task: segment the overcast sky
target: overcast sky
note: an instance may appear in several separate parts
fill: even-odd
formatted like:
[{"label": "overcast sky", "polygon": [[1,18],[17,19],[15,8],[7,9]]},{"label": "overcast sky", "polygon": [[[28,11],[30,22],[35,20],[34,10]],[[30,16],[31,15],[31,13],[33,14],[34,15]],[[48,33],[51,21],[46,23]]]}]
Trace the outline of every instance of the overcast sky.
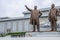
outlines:
[{"label": "overcast sky", "polygon": [[23,17],[23,16],[22,12],[27,11],[25,7],[26,4],[28,7],[33,9],[34,5],[37,5],[39,9],[44,8],[50,7],[50,6],[53,2],[56,6],[60,6],[60,0],[0,0],[0,17]]}]

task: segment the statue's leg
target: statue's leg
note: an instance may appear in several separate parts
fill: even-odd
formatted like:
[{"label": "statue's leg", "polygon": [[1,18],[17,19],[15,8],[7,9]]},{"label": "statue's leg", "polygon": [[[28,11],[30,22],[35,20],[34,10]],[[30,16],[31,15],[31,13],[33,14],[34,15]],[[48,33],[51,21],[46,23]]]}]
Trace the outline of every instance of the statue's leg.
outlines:
[{"label": "statue's leg", "polygon": [[54,24],[55,23],[51,22],[51,31],[55,30],[54,29]]},{"label": "statue's leg", "polygon": [[37,27],[38,33],[40,30],[40,28],[38,24]]},{"label": "statue's leg", "polygon": [[35,21],[33,21],[33,32],[35,32]]},{"label": "statue's leg", "polygon": [[37,28],[38,33],[40,31],[39,22],[39,18],[37,18],[36,20]]},{"label": "statue's leg", "polygon": [[53,31],[55,31],[55,22],[53,22]]},{"label": "statue's leg", "polygon": [[57,26],[56,21],[53,21],[53,29],[52,27],[53,31],[57,31]]},{"label": "statue's leg", "polygon": [[55,31],[57,31],[57,23],[55,21],[54,26]]}]

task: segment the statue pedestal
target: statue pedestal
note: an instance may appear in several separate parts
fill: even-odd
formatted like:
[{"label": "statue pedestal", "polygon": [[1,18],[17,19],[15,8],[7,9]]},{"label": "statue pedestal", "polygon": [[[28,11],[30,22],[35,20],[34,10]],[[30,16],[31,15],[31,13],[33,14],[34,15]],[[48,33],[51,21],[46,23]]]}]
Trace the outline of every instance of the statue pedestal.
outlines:
[{"label": "statue pedestal", "polygon": [[27,32],[25,36],[28,37],[60,37],[60,32]]}]

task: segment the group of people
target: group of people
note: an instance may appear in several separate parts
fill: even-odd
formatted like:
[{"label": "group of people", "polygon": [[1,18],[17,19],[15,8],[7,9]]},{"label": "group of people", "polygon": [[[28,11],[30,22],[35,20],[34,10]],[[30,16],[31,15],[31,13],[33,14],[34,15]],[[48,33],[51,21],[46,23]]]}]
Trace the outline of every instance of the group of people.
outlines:
[{"label": "group of people", "polygon": [[[42,14],[40,10],[37,9],[37,5],[36,7],[35,5],[33,10],[27,7],[27,5],[25,5],[26,9],[31,12],[30,20],[30,24],[34,25],[33,26],[33,32],[35,32],[36,24],[37,26],[37,31],[39,32],[40,31],[39,26],[39,16],[40,18]],[[51,31],[57,31],[57,25],[56,20],[57,22],[57,16],[59,15],[59,11],[55,6],[55,4],[52,4],[51,6],[51,10],[50,8],[48,18],[51,25]]]}]

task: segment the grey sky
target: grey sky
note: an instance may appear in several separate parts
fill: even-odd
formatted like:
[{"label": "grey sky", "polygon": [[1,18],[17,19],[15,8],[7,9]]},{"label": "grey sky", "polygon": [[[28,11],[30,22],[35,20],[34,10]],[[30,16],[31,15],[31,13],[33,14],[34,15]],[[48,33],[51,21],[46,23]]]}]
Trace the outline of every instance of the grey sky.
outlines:
[{"label": "grey sky", "polygon": [[28,7],[33,9],[34,5],[37,5],[39,9],[44,8],[50,7],[50,6],[53,2],[56,6],[60,6],[60,0],[0,0],[0,17],[23,17],[23,16],[22,12],[26,11],[26,8],[23,6],[27,5]]}]

